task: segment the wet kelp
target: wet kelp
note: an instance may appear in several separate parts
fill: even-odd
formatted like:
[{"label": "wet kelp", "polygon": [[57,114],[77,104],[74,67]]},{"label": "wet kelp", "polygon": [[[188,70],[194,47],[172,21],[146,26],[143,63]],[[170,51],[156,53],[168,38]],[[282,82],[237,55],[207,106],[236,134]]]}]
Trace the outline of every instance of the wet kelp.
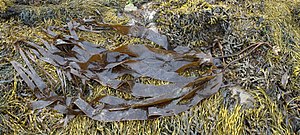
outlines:
[{"label": "wet kelp", "polygon": [[[1,94],[6,99],[0,100],[0,130],[5,134],[21,133],[30,134],[132,134],[140,133],[145,134],[264,134],[297,134],[299,130],[299,69],[299,27],[293,24],[298,23],[296,13],[291,11],[299,9],[297,5],[298,1],[266,0],[251,0],[247,1],[231,0],[206,0],[212,9],[221,6],[225,8],[228,15],[231,28],[226,32],[224,37],[218,40],[222,46],[225,55],[231,55],[249,46],[251,42],[269,42],[275,49],[269,49],[265,47],[260,47],[250,55],[231,65],[224,75],[225,86],[221,90],[188,111],[174,116],[145,121],[103,122],[94,120],[85,116],[76,116],[65,128],[56,128],[56,123],[63,118],[63,114],[55,112],[49,107],[32,111],[27,104],[36,99],[26,84],[22,80],[9,62],[5,60],[1,62],[7,66],[1,67],[1,80],[12,80],[12,82],[0,84]],[[26,39],[37,43],[35,35],[44,36],[39,30],[48,26],[59,26],[66,23],[60,21],[71,16],[81,16],[86,12],[94,14],[84,14],[84,17],[93,16],[103,18],[104,23],[115,24],[127,24],[122,21],[115,21],[124,19],[119,12],[125,5],[119,4],[121,0],[108,0],[112,5],[109,10],[100,11],[103,7],[95,7],[100,0],[74,0],[70,4],[70,0],[64,0],[57,6],[44,4],[41,9],[36,5],[26,5],[25,12],[32,11],[40,18],[46,18],[42,12],[46,13],[45,7],[56,12],[57,7],[63,6],[69,12],[59,13],[48,20],[36,19],[35,25],[28,27],[18,15],[0,23],[1,46],[8,50],[2,53],[10,55],[1,55],[0,59],[16,60],[24,65],[25,64],[17,50],[10,53],[15,40]],[[121,45],[132,44],[149,44],[149,41],[120,35],[112,31],[104,31],[100,34],[93,34],[89,32],[78,32],[79,37],[98,45],[102,45],[112,49]],[[103,86],[98,83],[89,82],[87,88],[83,93],[88,102],[100,95],[112,95],[128,99],[128,95]],[[242,91],[248,93],[253,99],[253,108],[246,108],[240,103],[241,93],[230,95],[230,81],[242,87]],[[164,35],[188,38],[191,36],[180,35],[173,35],[163,32],[174,22],[158,23],[157,27]],[[157,5],[166,4],[173,4],[179,1],[183,6],[185,2],[201,3],[205,0],[169,0],[164,3],[157,1]],[[39,61],[46,71],[52,73],[54,79],[59,80],[56,75],[56,70],[52,66]],[[165,84],[164,82],[142,78],[143,83],[156,84]],[[159,12],[172,12],[173,8],[158,8],[158,18],[163,18]],[[67,82],[66,89],[74,89],[74,91],[65,91],[68,94],[76,93],[75,85]],[[193,45],[192,50],[196,50],[203,46],[202,42],[187,43]],[[32,64],[40,76],[45,80],[46,75]],[[177,14],[173,11],[172,15],[166,14],[167,16],[176,18]],[[221,56],[221,53],[213,52],[212,56]],[[191,15],[188,20],[198,22]],[[229,63],[232,59],[227,57],[224,62]],[[75,6],[74,11],[70,10],[70,5]],[[199,12],[208,8],[198,8]],[[281,80],[286,83],[281,88]],[[58,88],[57,93],[61,94],[62,90]],[[184,8],[191,9],[192,4]],[[84,4],[75,1],[84,1]],[[94,10],[99,10],[100,15]],[[184,33],[183,28],[179,33]],[[92,91],[96,93],[88,93]]]},{"label": "wet kelp", "polygon": [[[246,133],[255,133],[257,134],[271,130],[276,133],[279,128],[282,134],[286,134],[288,128],[295,132],[299,131],[299,125],[296,119],[299,119],[299,111],[291,108],[291,105],[286,105],[291,101],[293,105],[297,104],[299,97],[299,91],[297,83],[299,77],[291,74],[290,72],[299,71],[298,65],[296,70],[290,68],[295,67],[293,57],[296,57],[295,50],[299,50],[297,46],[299,46],[299,29],[297,25],[297,9],[299,1],[291,1],[287,2],[267,0],[262,0],[240,1],[235,0],[221,1],[181,1],[171,0],[160,5],[167,8],[161,8],[158,20],[159,27],[163,33],[165,32],[169,39],[174,39],[170,43],[175,45],[183,43],[186,45],[200,46],[204,50],[208,48],[204,47],[210,40],[203,40],[200,34],[191,34],[202,28],[205,33],[206,26],[211,29],[216,27],[213,25],[206,25],[210,23],[201,22],[202,19],[198,17],[211,18],[202,13],[208,12],[218,16],[213,16],[216,20],[217,25],[230,27],[221,27],[217,30],[225,30],[225,33],[220,32],[214,39],[213,44],[208,44],[210,48],[213,45],[221,45],[220,50],[222,48],[225,55],[231,54],[248,47],[250,42],[257,41],[265,41],[271,43],[273,49],[268,51],[264,48],[257,49],[260,51],[254,51],[252,55],[230,66],[230,70],[226,73],[224,78],[225,82],[232,82],[240,85],[247,89],[248,92],[258,89],[264,89],[267,99],[277,103],[276,107],[270,105],[266,107],[261,107],[267,110],[271,110],[278,107],[284,110],[282,115],[276,111],[272,111],[272,113],[265,113],[265,116],[270,116],[278,118],[272,122],[254,122],[252,118],[254,113],[246,117],[244,127]],[[212,56],[221,55],[222,51],[219,53],[218,49],[212,48]],[[226,104],[228,110],[237,107],[230,102]],[[263,128],[266,124],[273,125],[277,128]],[[179,36],[188,34],[188,44],[184,43],[187,37]],[[289,81],[293,83],[293,88],[289,88]],[[225,59],[225,63],[229,63],[231,58]],[[197,39],[200,42],[189,42]],[[198,36],[198,38],[189,38],[194,36]],[[257,114],[261,111],[257,108]],[[257,117],[255,120],[260,121]],[[196,7],[195,5],[201,5]],[[288,78],[294,76],[293,78]]]},{"label": "wet kelp", "polygon": [[[63,114],[72,115],[84,114],[95,120],[106,121],[143,120],[165,116],[171,116],[187,110],[191,107],[197,104],[203,99],[217,92],[221,86],[222,82],[222,73],[214,66],[213,59],[210,55],[194,51],[184,47],[179,47],[173,50],[169,47],[168,42],[166,37],[146,28],[139,26],[129,26],[102,24],[89,20],[83,20],[81,23],[73,21],[69,22],[64,28],[59,28],[51,27],[43,31],[53,40],[46,40],[42,39],[43,45],[41,46],[33,42],[24,41],[37,58],[55,66],[60,69],[67,78],[68,81],[72,81],[77,83],[81,80],[83,84],[91,80],[98,82],[102,85],[131,95],[132,99],[123,99],[119,97],[108,95],[97,97],[89,104],[85,99],[82,88],[78,88],[77,94],[72,94],[76,96],[68,96],[64,93],[60,94],[52,87],[48,86],[36,72],[29,60],[35,59],[33,55],[28,51],[23,49],[18,46],[17,47],[27,67],[26,69],[19,63],[15,61],[10,62],[29,87],[33,90],[35,95],[39,100],[32,103],[31,105],[33,109],[40,109],[49,106]],[[144,38],[148,39],[161,46],[164,49],[155,48],[145,45],[124,45],[112,50],[108,50],[86,41],[77,36],[76,30],[80,30],[94,32],[108,28],[113,29],[121,33],[135,37]],[[141,77],[146,77],[167,82],[165,85],[161,85],[145,84],[138,81]],[[191,69],[200,69],[204,70],[197,76],[183,76],[184,72]],[[126,80],[120,80],[119,78],[126,75],[132,76]],[[53,31],[55,29],[65,34],[58,34]]]}]

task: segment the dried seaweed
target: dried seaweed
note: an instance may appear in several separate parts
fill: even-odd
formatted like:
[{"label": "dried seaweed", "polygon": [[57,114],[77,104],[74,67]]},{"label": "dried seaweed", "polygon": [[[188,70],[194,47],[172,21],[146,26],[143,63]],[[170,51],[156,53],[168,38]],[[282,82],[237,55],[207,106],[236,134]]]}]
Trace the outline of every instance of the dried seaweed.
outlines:
[{"label": "dried seaweed", "polygon": [[[29,69],[24,68],[22,65],[15,61],[11,62],[24,81],[28,84],[31,89],[35,90],[36,96],[40,99],[31,104],[33,109],[39,109],[49,106],[61,113],[69,115],[73,115],[84,114],[95,120],[106,121],[143,120],[165,116],[171,116],[187,110],[198,103],[203,99],[217,92],[221,86],[222,82],[222,73],[214,66],[212,57],[201,52],[191,51],[185,48],[176,48],[177,52],[170,49],[165,36],[140,26],[128,26],[101,24],[95,22],[83,23],[72,21],[66,27],[57,29],[66,32],[67,30],[70,35],[62,35],[57,34],[50,28],[44,31],[52,40],[46,40],[42,39],[43,45],[41,46],[32,42],[26,41],[27,44],[38,58],[63,70],[71,82],[81,78],[83,85],[88,81],[94,81],[98,82],[102,85],[124,92],[131,94],[134,98],[126,100],[118,97],[109,95],[99,97],[93,100],[98,102],[87,103],[81,92],[75,97],[57,94],[54,90],[51,91],[49,86],[39,77],[21,48],[19,49],[22,57]],[[96,27],[111,28],[123,34],[141,38],[146,38],[156,43],[164,49],[155,48],[144,45],[124,45],[112,50],[108,50],[83,40],[77,36],[76,30],[81,30],[95,32]],[[189,69],[196,68],[202,68],[202,66],[208,67],[206,72],[197,77],[192,77],[179,75]],[[168,82],[168,84],[162,85],[158,85],[144,84],[136,81],[141,77],[145,77]],[[133,79],[127,80],[119,80],[124,75],[131,75]],[[186,53],[177,53],[184,51]]]}]

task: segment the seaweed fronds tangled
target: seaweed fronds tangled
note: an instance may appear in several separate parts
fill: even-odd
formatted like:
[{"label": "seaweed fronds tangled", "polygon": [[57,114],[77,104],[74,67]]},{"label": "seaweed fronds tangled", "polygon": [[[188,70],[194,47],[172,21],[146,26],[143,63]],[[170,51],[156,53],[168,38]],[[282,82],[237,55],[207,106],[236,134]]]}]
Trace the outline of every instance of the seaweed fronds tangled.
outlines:
[{"label": "seaweed fronds tangled", "polygon": [[161,9],[159,12],[157,21],[159,28],[162,33],[167,35],[171,45],[175,46],[179,45],[192,46],[208,46],[213,43],[216,38],[222,38],[230,27],[229,18],[225,7],[217,5],[212,5],[208,3],[203,0],[192,1],[192,0],[186,1],[176,1],[164,2],[160,4],[159,8]]},{"label": "seaweed fronds tangled", "polygon": [[9,0],[0,0],[0,14],[6,11],[10,5],[11,6],[13,3],[13,1]]},{"label": "seaweed fronds tangled", "polygon": [[64,22],[72,20],[74,18],[83,18],[99,16],[93,19],[98,19],[98,21],[103,21],[107,23],[117,23],[126,22],[127,17],[112,19],[118,14],[118,10],[108,7],[110,6],[104,3],[107,3],[102,1],[86,0],[88,1],[82,0],[68,0],[64,1],[60,0],[59,1],[55,0],[41,1],[20,1],[16,0],[15,3],[8,7],[1,13],[0,12],[0,17],[7,20],[8,19],[13,18],[21,20],[25,25],[34,26],[46,21],[56,18]]},{"label": "seaweed fronds tangled", "polygon": [[[166,116],[171,116],[186,111],[191,107],[196,105],[202,100],[217,92],[221,86],[222,82],[222,74],[214,65],[211,57],[201,52],[197,52],[193,51],[188,48],[184,49],[180,48],[173,50],[169,47],[166,37],[144,27],[101,24],[90,20],[85,21],[90,25],[86,26],[74,21],[69,22],[65,28],[60,29],[64,34],[66,30],[71,35],[64,35],[55,33],[49,28],[44,32],[55,41],[48,41],[41,38],[44,48],[32,42],[26,42],[38,58],[62,70],[57,72],[62,85],[57,89],[52,85],[48,87],[41,77],[37,74],[28,58],[35,61],[33,55],[18,46],[17,47],[27,67],[26,69],[19,63],[15,61],[10,62],[26,83],[33,91],[34,95],[40,100],[31,103],[32,109],[40,109],[52,105],[54,110],[71,117],[82,113],[95,120],[104,121],[144,120]],[[165,49],[152,48],[144,45],[126,45],[110,50],[99,47],[78,37],[76,30],[81,30],[98,33],[103,28],[112,28],[123,34],[148,39]],[[73,82],[78,85],[79,80],[82,80],[82,84],[86,84],[86,81],[93,80],[100,83],[102,85],[121,92],[130,94],[134,98],[125,100],[116,96],[108,95],[97,97],[89,104],[83,97],[83,87],[77,87],[78,91],[69,96],[67,94],[70,90],[66,89],[66,84],[67,80]],[[145,84],[137,81],[142,77],[148,77],[157,80],[169,82],[158,86],[150,84]],[[204,71],[197,77],[189,77],[179,75],[189,69],[195,69],[202,67]],[[125,75],[130,75],[132,79],[128,80],[119,80],[119,78]],[[100,104],[94,106],[93,102],[99,102]],[[56,92],[61,90],[62,95]],[[80,109],[74,109],[75,106]]]},{"label": "seaweed fronds tangled", "polygon": [[[229,87],[231,81],[240,86],[253,97],[253,107],[246,108],[238,103],[236,99],[226,98],[232,92],[228,87],[223,88],[217,93],[190,110],[177,116],[156,119],[149,121],[135,121],[106,123],[93,120],[85,116],[77,116],[65,127],[60,128],[53,126],[64,116],[47,108],[40,111],[31,111],[27,104],[36,99],[31,92],[19,78],[7,60],[2,61],[6,66],[0,68],[7,75],[0,74],[1,80],[12,80],[14,81],[0,84],[1,96],[6,98],[0,99],[0,128],[0,134],[16,134],[20,133],[27,134],[132,134],[140,133],[151,134],[266,134],[299,134],[299,109],[300,100],[299,95],[300,83],[300,51],[299,44],[300,30],[298,17],[299,1],[295,0],[290,1],[274,0],[251,0],[247,1],[233,0],[204,0],[209,1],[210,5],[224,7],[229,18],[230,30],[222,37],[214,42],[222,45],[224,55],[231,55],[247,47],[253,42],[269,42],[274,48],[268,51],[263,46],[246,58],[239,60],[239,63],[230,66],[230,72],[225,73],[224,83]],[[37,20],[34,26],[29,27],[24,24],[18,15],[10,18],[1,18],[0,46],[11,47],[9,50],[16,51],[11,46],[17,40],[32,40],[41,44],[34,35],[35,34],[44,38],[39,29],[49,26],[60,26],[69,21],[66,16],[80,16],[81,12],[74,12],[70,10],[64,15],[53,16],[47,20]],[[103,22],[122,25],[127,23],[127,19],[122,16],[122,9],[128,0],[104,0],[94,13],[94,8],[73,8],[88,10],[86,17],[90,15],[99,19],[104,18]],[[87,40],[108,48],[116,48],[121,45],[133,44],[150,44],[147,41],[120,35],[113,31],[107,31],[97,34],[92,34],[88,32],[78,32],[77,34]],[[86,89],[87,102],[98,96],[107,94],[127,98],[131,98],[126,95],[95,83],[88,83]],[[177,9],[185,4],[188,0],[171,0],[167,1],[156,1],[156,4]],[[18,53],[6,54],[10,51],[2,51],[3,56],[9,60],[16,60],[21,61]],[[42,65],[52,76],[56,74],[56,68],[43,63]],[[68,7],[71,0],[63,0],[57,5],[48,3],[50,8],[55,8],[62,4]],[[33,12],[39,13],[43,4],[31,5],[20,5],[28,8],[37,8]],[[196,51],[199,45],[207,45],[200,40],[199,42],[189,43]],[[212,56],[221,56],[219,48],[212,48]],[[12,4],[6,3],[0,12],[8,11]],[[161,82],[145,79],[146,83],[158,84]],[[160,31],[164,31],[163,24],[157,20]],[[172,8],[159,10],[166,10],[173,15]],[[139,8],[138,0],[131,0]],[[80,7],[79,3],[74,2],[73,7]],[[75,90],[72,83],[66,87]],[[232,58],[226,58],[225,63],[231,62]],[[175,28],[171,22],[168,26]],[[13,2],[10,0],[1,0],[7,2]],[[192,9],[194,5],[186,6]],[[10,120],[4,122],[1,118]],[[91,0],[85,1],[90,5]],[[170,37],[175,36],[181,36],[169,34]],[[205,2],[199,0],[194,2]]]}]

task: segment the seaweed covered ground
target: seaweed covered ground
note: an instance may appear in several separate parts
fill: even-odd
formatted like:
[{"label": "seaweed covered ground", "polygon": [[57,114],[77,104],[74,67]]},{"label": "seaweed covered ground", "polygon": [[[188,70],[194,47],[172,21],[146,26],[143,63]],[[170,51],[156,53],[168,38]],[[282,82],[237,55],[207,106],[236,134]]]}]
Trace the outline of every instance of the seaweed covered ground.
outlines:
[{"label": "seaweed covered ground", "polygon": [[[300,134],[300,128],[300,41],[300,0],[250,0],[246,1],[232,0],[168,0],[164,1],[132,0],[45,0],[0,0],[0,97],[0,134],[138,134],[271,134]],[[223,84],[219,92],[206,99],[186,112],[173,116],[140,121],[106,122],[92,120],[86,116],[78,115],[64,126],[59,125],[65,116],[49,107],[34,111],[29,104],[37,98],[32,91],[21,78],[10,62],[15,61],[22,63],[22,58],[16,45],[20,45],[20,41],[41,42],[39,37],[48,38],[42,29],[52,26],[62,27],[73,19],[89,19],[93,19],[99,22],[114,25],[136,25],[145,27],[166,35],[171,47],[186,46],[198,51],[210,54],[215,58],[219,58],[219,67],[226,68],[223,79]],[[145,39],[130,37],[111,30],[106,30],[99,33],[81,32],[77,33],[79,37],[108,49],[114,49],[120,46],[131,44],[140,44],[156,46],[153,42]],[[94,82],[89,82],[81,88],[90,90],[94,94],[86,95],[88,101],[97,95],[105,94],[127,96]],[[58,74],[55,67],[40,61],[40,65],[46,70],[38,75],[45,77],[45,73],[53,75],[55,80],[59,80]],[[71,93],[75,88],[74,84],[68,83],[65,87]],[[160,84],[161,82],[145,78],[143,81],[152,84]],[[269,43],[258,46],[252,50],[247,48],[260,43]]]}]

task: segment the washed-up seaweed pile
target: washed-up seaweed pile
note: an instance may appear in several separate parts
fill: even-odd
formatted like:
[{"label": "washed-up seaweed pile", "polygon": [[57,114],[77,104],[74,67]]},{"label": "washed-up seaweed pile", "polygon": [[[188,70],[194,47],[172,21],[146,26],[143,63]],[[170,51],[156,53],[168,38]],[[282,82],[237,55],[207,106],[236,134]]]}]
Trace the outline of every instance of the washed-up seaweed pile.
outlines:
[{"label": "washed-up seaweed pile", "polygon": [[[299,134],[300,130],[299,111],[300,100],[299,96],[300,90],[300,53],[299,1],[265,0],[252,0],[248,1],[234,0],[172,0],[164,1],[130,0],[111,0],[0,0],[0,125],[0,134],[120,134],[259,134]],[[165,48],[158,42],[154,43],[150,41],[152,36],[140,35],[139,38],[120,34],[115,31],[106,29],[117,29],[116,27],[122,25],[137,25],[146,27],[167,36],[171,47],[188,46],[192,49],[180,47],[176,49],[168,48],[182,53],[192,50],[201,50],[215,58],[220,58],[224,67],[229,67],[223,74],[223,86],[219,91],[190,109],[177,115],[150,120],[114,122],[106,122],[94,120],[85,115],[74,102],[78,96],[95,109],[100,105],[108,106],[98,100],[106,96],[115,96],[120,99],[129,100],[142,100],[150,97],[142,98],[134,97],[131,91],[124,92],[101,84],[95,80],[87,78],[85,84],[81,83],[81,78],[71,74],[72,80],[69,81],[67,76],[68,68],[64,68],[59,65],[55,66],[37,56],[44,57],[36,49],[29,44],[15,41],[31,41],[47,51],[46,46],[42,42],[42,38],[51,44],[63,43],[61,37],[51,38],[40,30],[49,26],[61,26],[75,18],[88,18],[90,17],[104,24],[111,24],[106,27],[90,24],[86,24],[82,27],[75,28],[80,41],[87,41],[99,46],[104,47],[106,51],[112,51],[121,46],[136,46],[143,45],[158,48]],[[44,95],[39,100],[10,63],[13,59],[21,64],[30,71],[20,54],[20,48],[28,58],[32,67],[50,91],[54,91],[61,100],[54,101],[50,105],[46,104],[50,100]],[[151,77],[139,77],[136,81],[132,75],[126,74],[116,79],[123,82],[131,82],[161,86],[172,84],[172,82],[158,80]],[[207,71],[202,65],[195,70],[190,70],[179,74],[185,77],[201,77],[206,75],[201,74],[197,76],[198,70]],[[67,114],[59,113],[53,108],[58,104],[76,111],[79,115],[72,113]],[[45,102],[45,108],[33,110],[30,105],[34,101]],[[52,29],[55,34],[70,35],[69,29],[65,28]],[[61,123],[66,120],[70,122],[61,129]],[[25,73],[33,84],[36,85],[32,78]],[[272,46],[258,45],[264,42]],[[68,57],[63,52],[58,56]],[[71,99],[70,106],[65,103]],[[73,114],[77,116],[70,121],[69,118],[73,118]],[[149,106],[140,108],[147,110]],[[165,104],[151,106],[159,107]],[[182,100],[179,104],[186,104]],[[35,37],[40,35],[41,39]],[[93,29],[88,28],[93,25]],[[212,67],[208,65],[204,67]]]},{"label": "washed-up seaweed pile", "polygon": [[[26,68],[16,61],[11,62],[18,73],[33,91],[38,100],[31,103],[32,109],[40,109],[46,107],[51,107],[61,113],[71,117],[80,114],[84,114],[95,120],[106,121],[143,120],[165,116],[171,116],[185,111],[199,103],[202,100],[217,92],[221,86],[222,82],[222,72],[215,67],[212,56],[203,53],[194,51],[186,47],[178,47],[174,49],[170,49],[166,37],[146,28],[139,26],[129,26],[101,24],[91,20],[82,20],[79,22],[71,21],[64,28],[49,27],[45,32],[50,39],[40,39],[43,43],[41,46],[33,42],[25,41],[29,49],[24,49],[17,45],[17,47],[26,65]],[[80,88],[70,96],[63,92],[61,93],[56,91],[64,91],[62,86],[58,87],[51,86],[51,80],[44,81],[38,74],[32,65],[32,62],[38,65],[37,58],[56,67],[58,71],[66,76],[67,80],[76,84],[81,80],[83,85],[88,81],[93,81],[120,92],[130,94],[132,98],[128,99],[110,95],[99,96],[89,102],[86,99],[83,88]],[[109,50],[86,41],[77,35],[76,31],[100,32],[109,29],[113,29],[123,34],[135,37],[148,39],[159,45],[162,49],[140,44],[136,45],[128,44]],[[145,77],[166,82],[162,85],[146,84],[139,80]],[[193,69],[202,69],[197,76],[189,76],[184,72]],[[60,76],[61,84],[66,84],[66,80]],[[130,76],[130,79],[119,79],[124,76]],[[59,34],[53,31],[59,31]]]}]

